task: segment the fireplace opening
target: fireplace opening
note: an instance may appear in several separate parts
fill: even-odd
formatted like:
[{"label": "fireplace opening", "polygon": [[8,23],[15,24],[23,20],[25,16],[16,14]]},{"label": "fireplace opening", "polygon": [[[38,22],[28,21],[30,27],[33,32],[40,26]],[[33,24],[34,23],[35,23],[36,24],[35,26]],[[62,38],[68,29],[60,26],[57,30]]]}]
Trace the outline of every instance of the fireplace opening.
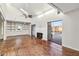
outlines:
[{"label": "fireplace opening", "polygon": [[43,37],[43,33],[41,33],[37,32],[37,37],[38,39],[42,39]]}]

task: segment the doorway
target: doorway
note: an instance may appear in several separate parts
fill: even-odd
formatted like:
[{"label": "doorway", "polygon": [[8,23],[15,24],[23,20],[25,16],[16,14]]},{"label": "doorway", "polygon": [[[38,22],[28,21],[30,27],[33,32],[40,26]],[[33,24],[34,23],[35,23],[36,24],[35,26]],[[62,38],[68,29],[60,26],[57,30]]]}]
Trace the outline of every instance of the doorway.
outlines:
[{"label": "doorway", "polygon": [[34,37],[35,37],[35,29],[36,25],[34,24],[32,25],[31,26],[31,36]]},{"label": "doorway", "polygon": [[60,45],[62,45],[62,20],[57,20],[49,22],[48,23],[48,40]]}]

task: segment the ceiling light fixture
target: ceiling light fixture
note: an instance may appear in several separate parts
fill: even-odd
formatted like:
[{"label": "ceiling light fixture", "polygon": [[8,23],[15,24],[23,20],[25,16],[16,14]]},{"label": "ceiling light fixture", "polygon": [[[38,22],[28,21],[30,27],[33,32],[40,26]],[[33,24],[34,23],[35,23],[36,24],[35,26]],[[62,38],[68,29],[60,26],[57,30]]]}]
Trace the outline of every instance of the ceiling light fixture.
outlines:
[{"label": "ceiling light fixture", "polygon": [[57,14],[60,14],[60,11],[57,11]]},{"label": "ceiling light fixture", "polygon": [[61,9],[52,3],[48,3],[50,6],[56,8],[58,10],[57,13],[58,14],[60,14],[62,12],[63,13],[62,9]]}]

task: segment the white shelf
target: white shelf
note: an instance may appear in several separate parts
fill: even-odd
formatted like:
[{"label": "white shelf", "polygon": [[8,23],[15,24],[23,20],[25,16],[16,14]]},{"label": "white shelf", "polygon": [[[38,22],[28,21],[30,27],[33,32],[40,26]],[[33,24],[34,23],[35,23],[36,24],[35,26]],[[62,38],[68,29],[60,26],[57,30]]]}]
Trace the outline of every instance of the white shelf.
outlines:
[{"label": "white shelf", "polygon": [[10,36],[10,34],[21,33],[26,33],[26,34],[31,32],[31,26],[29,22],[29,24],[21,22],[19,22],[7,21],[6,27],[7,31],[6,31]]}]

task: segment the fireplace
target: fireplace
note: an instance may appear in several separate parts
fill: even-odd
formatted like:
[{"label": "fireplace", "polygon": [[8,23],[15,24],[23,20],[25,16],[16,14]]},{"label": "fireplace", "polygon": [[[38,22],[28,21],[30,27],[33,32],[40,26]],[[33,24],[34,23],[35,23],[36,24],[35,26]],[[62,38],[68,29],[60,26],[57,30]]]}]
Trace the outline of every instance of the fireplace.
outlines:
[{"label": "fireplace", "polygon": [[41,33],[37,32],[37,37],[38,39],[42,39],[43,35],[43,33]]}]

